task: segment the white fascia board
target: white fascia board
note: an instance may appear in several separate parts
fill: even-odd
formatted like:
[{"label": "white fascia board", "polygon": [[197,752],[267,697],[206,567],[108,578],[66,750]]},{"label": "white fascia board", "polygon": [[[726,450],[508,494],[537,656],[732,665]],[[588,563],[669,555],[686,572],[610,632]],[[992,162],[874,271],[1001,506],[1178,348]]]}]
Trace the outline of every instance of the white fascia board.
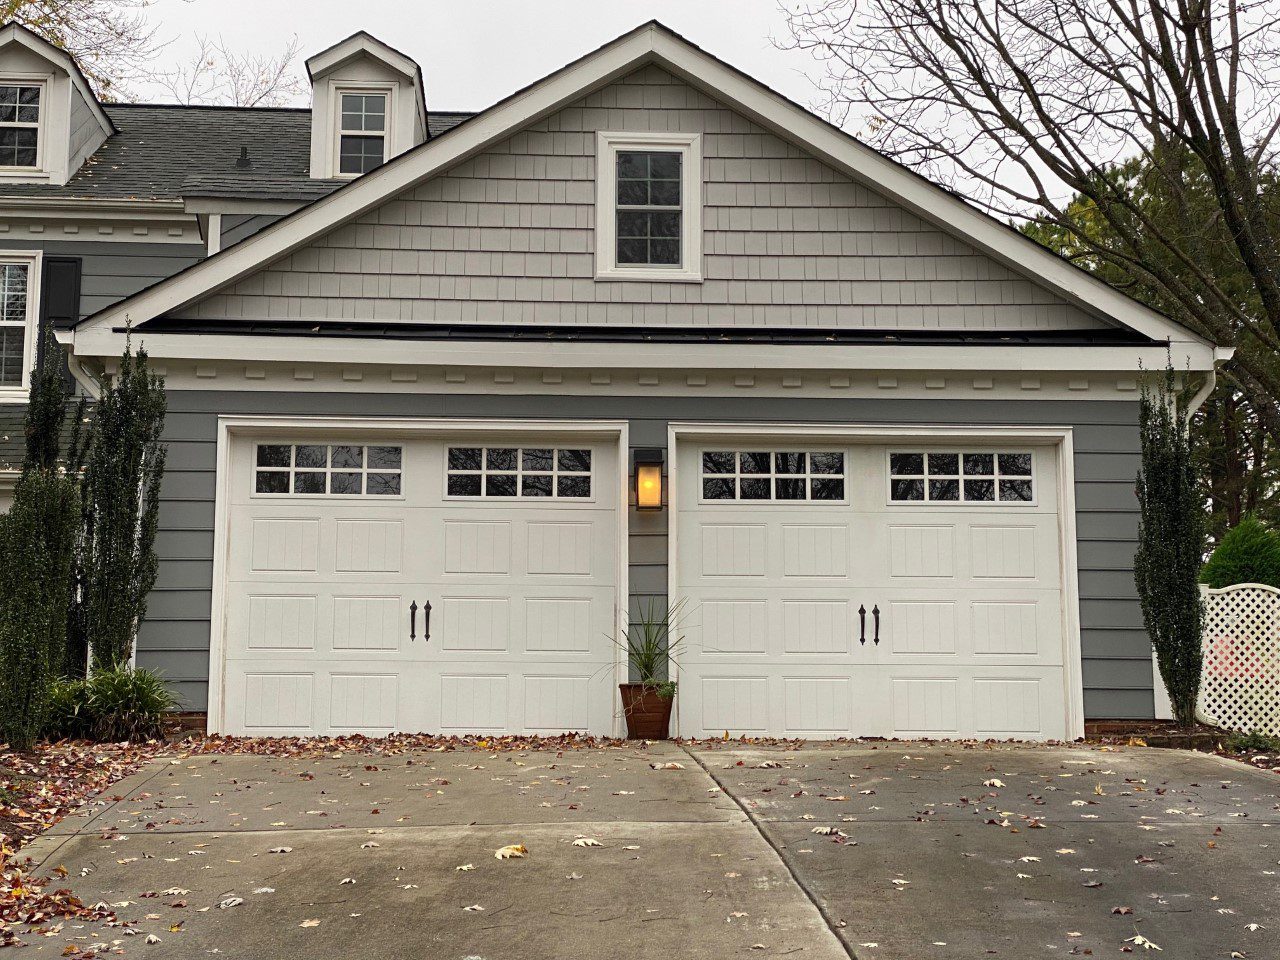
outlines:
[{"label": "white fascia board", "polygon": [[365,55],[381,62],[409,79],[415,79],[421,70],[415,61],[364,31],[360,31],[307,59],[305,65],[309,76],[313,81],[322,77],[357,56]]},{"label": "white fascia board", "polygon": [[[484,367],[605,369],[864,370],[1073,372],[1097,370],[1135,373],[1141,369],[1163,369],[1171,351],[1166,345],[1089,347],[868,344],[852,344],[612,343],[500,341],[423,341],[383,339],[142,333],[135,330],[132,338],[154,358],[199,360]],[[124,349],[124,333],[110,330],[88,329],[72,332],[72,353],[79,358],[115,358]],[[1215,360],[1212,346],[1185,342],[1172,345],[1172,361],[1176,369],[1211,370]]]},{"label": "white fascia board", "polygon": [[1093,315],[1102,316],[1158,340],[1184,341],[1208,347],[1210,342],[1117,291],[933,183],[885,157],[773,91],[732,68],[659,25],[649,23],[516,94],[442,137],[432,140],[216,256],[86,320],[82,329],[119,326],[127,313],[136,324],[184,306],[275,261],[327,231],[477,153],[519,129],[648,62],[654,62],[837,169],[883,193],[941,229],[963,238],[1020,274],[1032,278]]},{"label": "white fascia board", "polygon": [[219,254],[89,318],[77,329],[90,330],[121,325],[128,314],[135,324],[165,314],[229,284],[286,255],[335,226],[356,217],[440,171],[445,170],[509,136],[512,130],[530,124],[584,95],[584,90],[603,85],[631,71],[651,55],[650,30],[642,30],[594,53],[578,63],[555,74],[449,132],[410,151]]}]

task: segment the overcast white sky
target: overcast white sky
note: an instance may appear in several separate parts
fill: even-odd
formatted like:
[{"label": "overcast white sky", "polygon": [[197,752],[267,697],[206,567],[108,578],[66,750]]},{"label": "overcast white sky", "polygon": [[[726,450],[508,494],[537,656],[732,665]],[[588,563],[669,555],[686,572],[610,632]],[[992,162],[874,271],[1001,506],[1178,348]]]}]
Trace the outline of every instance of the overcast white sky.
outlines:
[{"label": "overcast white sky", "polygon": [[[303,59],[362,28],[414,58],[423,67],[429,109],[470,110],[483,108],[647,20],[656,18],[692,41],[806,106],[814,94],[804,72],[813,66],[807,54],[776,49],[769,38],[786,38],[786,25],[775,0],[643,0],[625,3],[611,0],[365,0],[353,4],[347,0],[155,0],[149,14],[161,38],[172,39],[161,59],[172,64],[191,54],[197,34],[224,39],[231,48],[275,54],[291,36],[298,35]],[[167,99],[161,92],[145,99]]]}]

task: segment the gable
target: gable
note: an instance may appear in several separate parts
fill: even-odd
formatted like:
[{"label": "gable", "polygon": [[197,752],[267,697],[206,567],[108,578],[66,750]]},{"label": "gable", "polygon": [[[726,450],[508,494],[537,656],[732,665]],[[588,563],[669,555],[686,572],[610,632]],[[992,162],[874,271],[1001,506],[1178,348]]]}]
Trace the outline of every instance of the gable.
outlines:
[{"label": "gable", "polygon": [[[1110,325],[813,157],[655,65],[648,65],[510,136],[486,151],[416,186],[220,291],[171,315],[197,320],[333,320],[377,322],[795,327],[1011,331],[1104,328]],[[595,134],[600,131],[700,133],[703,145],[703,283],[615,282],[594,280]]]}]

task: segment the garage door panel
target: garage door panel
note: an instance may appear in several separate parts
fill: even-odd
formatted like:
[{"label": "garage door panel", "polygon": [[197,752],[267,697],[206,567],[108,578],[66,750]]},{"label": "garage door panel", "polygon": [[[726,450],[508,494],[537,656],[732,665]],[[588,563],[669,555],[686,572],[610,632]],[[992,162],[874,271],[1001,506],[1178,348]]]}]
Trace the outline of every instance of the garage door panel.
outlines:
[{"label": "garage door panel", "polygon": [[837,737],[849,735],[853,730],[853,680],[843,677],[807,677],[785,676],[781,678],[784,721],[787,732],[808,737]]},{"label": "garage door panel", "polygon": [[[889,456],[884,446],[847,447],[847,502],[777,501],[761,505],[699,500],[700,444],[682,442],[678,462],[693,464],[695,476],[679,478],[681,492],[692,491],[676,517],[678,593],[688,600],[685,649],[681,657],[681,731],[695,736],[722,732],[792,736],[1051,737],[1064,735],[1067,722],[1055,454],[1043,447],[1032,454],[1035,502],[1004,502],[995,483],[986,488],[993,500],[967,503],[887,501]],[[803,449],[794,439],[761,444],[758,449]]]},{"label": "garage door panel", "polygon": [[[315,494],[288,493],[284,481],[270,481],[280,494],[253,494],[259,472],[282,474],[289,464],[254,467],[255,442],[240,441],[232,448],[232,501],[226,582],[224,728],[232,732],[290,734],[386,733],[396,730],[463,732],[551,732],[568,729],[613,734],[617,652],[611,640],[617,603],[618,537],[616,456],[608,446],[592,445],[592,500],[580,503],[528,497],[448,498],[445,494],[447,440],[400,439],[403,496],[333,493],[333,442],[328,442],[329,477]],[[300,446],[282,437],[296,486]],[[410,604],[417,605],[411,639]],[[325,440],[305,441],[324,450]]]}]

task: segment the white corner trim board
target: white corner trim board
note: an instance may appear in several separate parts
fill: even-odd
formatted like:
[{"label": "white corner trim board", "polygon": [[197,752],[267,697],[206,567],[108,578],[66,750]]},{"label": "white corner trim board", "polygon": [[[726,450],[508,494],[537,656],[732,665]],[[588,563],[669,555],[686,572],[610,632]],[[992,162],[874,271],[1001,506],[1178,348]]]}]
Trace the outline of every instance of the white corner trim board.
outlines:
[{"label": "white corner trim board", "polygon": [[481,151],[518,129],[542,118],[574,100],[652,61],[846,174],[869,185],[939,227],[960,236],[1019,273],[1039,281],[1089,313],[1129,327],[1153,338],[1211,348],[1207,341],[1052,254],[1029,239],[889,159],[658,24],[650,22],[517,93],[446,134],[428,142],[213,257],[83,321],[80,329],[112,329],[129,317],[137,324],[172,311],[239,279],[403,191]]}]

